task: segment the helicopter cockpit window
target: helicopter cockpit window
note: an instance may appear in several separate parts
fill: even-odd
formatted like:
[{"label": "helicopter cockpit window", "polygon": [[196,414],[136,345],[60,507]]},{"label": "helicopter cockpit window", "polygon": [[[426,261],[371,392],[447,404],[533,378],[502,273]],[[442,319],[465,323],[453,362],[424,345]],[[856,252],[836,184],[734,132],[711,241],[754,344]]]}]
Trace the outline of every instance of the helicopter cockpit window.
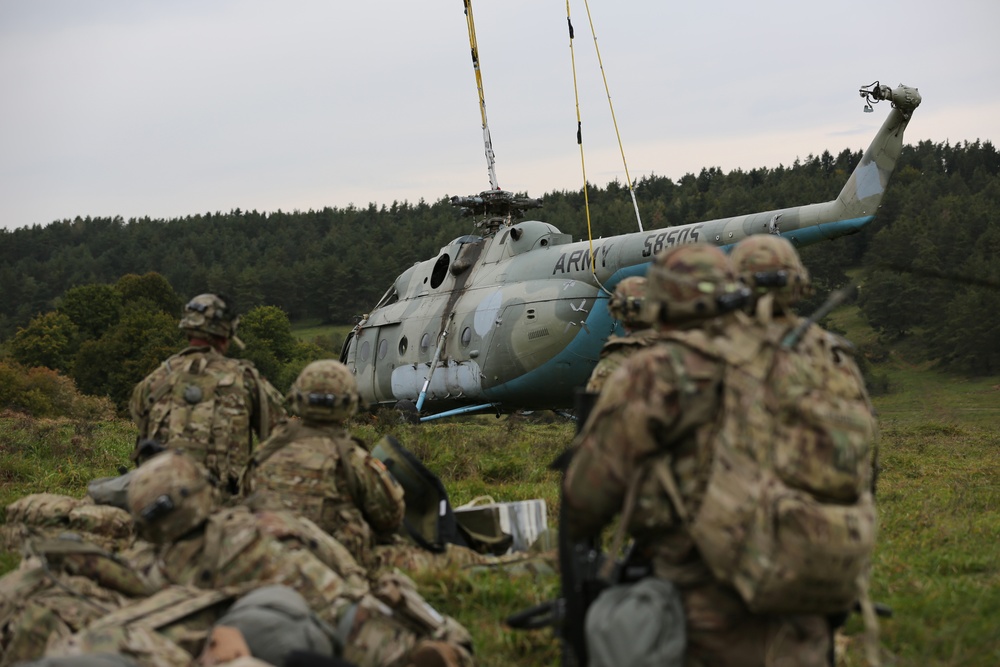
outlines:
[{"label": "helicopter cockpit window", "polygon": [[366,362],[369,360],[371,352],[371,347],[369,341],[363,341],[360,347],[359,354],[361,362]]},{"label": "helicopter cockpit window", "polygon": [[470,326],[463,329],[461,336],[461,343],[463,347],[467,347],[470,345],[472,336]]},{"label": "helicopter cockpit window", "polygon": [[450,258],[448,254],[444,252],[438,259],[433,269],[431,277],[431,287],[436,288],[440,286],[447,274],[450,262]]},{"label": "helicopter cockpit window", "polygon": [[384,359],[387,353],[388,349],[388,341],[384,338],[379,342],[378,351],[378,359],[380,360]]},{"label": "helicopter cockpit window", "polygon": [[421,355],[425,355],[429,352],[430,342],[430,337],[429,333],[424,333],[420,340],[419,349]]}]

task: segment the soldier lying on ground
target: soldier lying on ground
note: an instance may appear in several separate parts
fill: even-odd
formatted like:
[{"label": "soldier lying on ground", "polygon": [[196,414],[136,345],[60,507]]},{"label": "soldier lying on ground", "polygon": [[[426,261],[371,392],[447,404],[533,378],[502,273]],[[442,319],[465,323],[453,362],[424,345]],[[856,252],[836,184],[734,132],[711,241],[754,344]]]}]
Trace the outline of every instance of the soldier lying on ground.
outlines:
[{"label": "soldier lying on ground", "polygon": [[[412,582],[400,575],[384,575],[371,588],[362,576],[343,576],[306,549],[292,549],[268,534],[254,514],[246,507],[214,510],[213,490],[205,473],[182,452],[168,451],[145,463],[136,473],[129,490],[129,505],[141,536],[156,545],[156,571],[149,576],[175,584],[211,589],[233,585],[287,584],[300,593],[321,619],[343,631],[346,658],[364,666],[408,665],[414,659],[430,660],[433,655],[445,666],[471,664],[471,639],[467,631],[452,619],[441,615],[420,596]],[[341,573],[362,571],[352,558],[340,568]]]}]

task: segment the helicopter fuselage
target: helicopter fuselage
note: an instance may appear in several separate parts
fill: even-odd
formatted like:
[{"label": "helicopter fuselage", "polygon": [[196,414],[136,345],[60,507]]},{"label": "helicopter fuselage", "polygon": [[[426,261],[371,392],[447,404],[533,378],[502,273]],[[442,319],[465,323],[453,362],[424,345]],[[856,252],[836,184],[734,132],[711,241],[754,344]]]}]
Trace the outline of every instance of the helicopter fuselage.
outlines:
[{"label": "helicopter fuselage", "polygon": [[483,236],[462,236],[443,247],[435,258],[416,263],[399,276],[378,305],[354,328],[343,350],[342,359],[356,375],[362,401],[370,405],[429,400],[435,411],[467,406],[490,407],[498,410],[572,408],[574,388],[584,385],[608,336],[621,331],[606,309],[606,296],[623,277],[644,274],[656,253],[673,245],[702,242],[727,247],[752,234],[780,233],[799,247],[857,232],[874,218],[902,147],[902,133],[920,99],[916,89],[904,87],[881,91],[895,106],[837,198],[832,201],[579,242],[547,223],[535,220],[503,225]]}]

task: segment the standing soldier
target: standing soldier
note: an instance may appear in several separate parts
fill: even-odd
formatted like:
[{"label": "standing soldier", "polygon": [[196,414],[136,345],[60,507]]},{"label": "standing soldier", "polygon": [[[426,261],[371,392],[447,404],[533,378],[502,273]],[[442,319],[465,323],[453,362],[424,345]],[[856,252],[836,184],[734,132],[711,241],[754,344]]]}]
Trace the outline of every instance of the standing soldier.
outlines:
[{"label": "standing soldier", "polygon": [[285,422],[255,453],[241,478],[242,490],[252,507],[259,510],[291,510],[302,514],[343,544],[360,563],[370,567],[376,535],[390,535],[401,527],[404,511],[403,490],[378,459],[374,458],[346,428],[344,422],[357,412],[359,399],[355,378],[344,364],[333,360],[319,360],[306,366],[293,384],[286,398],[289,411],[302,419]]},{"label": "standing soldier", "polygon": [[602,347],[599,360],[592,373],[586,386],[587,392],[599,393],[608,377],[632,354],[654,343],[657,337],[657,331],[650,327],[643,317],[643,301],[645,296],[647,281],[645,277],[634,276],[622,279],[615,287],[613,296],[608,300],[607,308],[612,318],[621,322],[625,332],[625,336],[612,336]]},{"label": "standing soldier", "polygon": [[[285,416],[280,393],[247,361],[224,356],[230,344],[243,345],[236,335],[239,318],[225,298],[214,294],[202,294],[191,299],[179,324],[188,337],[189,346],[168,359],[134,388],[130,404],[131,415],[138,428],[137,443],[147,439],[160,442],[169,449],[184,449],[205,466],[220,481],[224,492],[235,493],[239,474],[253,450],[253,432],[262,441],[269,436],[274,425]],[[145,456],[138,446],[131,456],[138,465]]]},{"label": "standing soldier", "polygon": [[[722,314],[741,307],[735,275],[726,255],[712,246],[698,244],[674,248],[657,257],[650,269],[647,300],[652,323],[663,330],[663,342],[633,356],[612,376],[581,433],[564,484],[565,525],[571,539],[592,538],[620,512],[619,546],[627,530],[635,539],[635,554],[649,561],[654,576],[632,586],[616,586],[598,597],[587,614],[587,639],[592,665],[626,664],[643,650],[635,634],[644,628],[658,641],[646,646],[673,647],[659,664],[746,667],[786,664],[827,667],[830,636],[827,616],[867,601],[867,574],[874,542],[874,516],[867,459],[874,434],[874,417],[849,358],[823,332],[810,330],[797,341],[787,337],[793,327],[764,326],[738,312]],[[630,591],[658,600],[657,607],[684,613],[685,623],[649,628],[657,615],[628,613]]]},{"label": "standing soldier", "polygon": [[797,319],[791,307],[811,292],[810,276],[795,249],[787,239],[774,234],[757,234],[748,237],[736,244],[730,256],[738,279],[751,290],[751,312],[757,315],[757,320],[768,321],[780,317],[785,325]]}]

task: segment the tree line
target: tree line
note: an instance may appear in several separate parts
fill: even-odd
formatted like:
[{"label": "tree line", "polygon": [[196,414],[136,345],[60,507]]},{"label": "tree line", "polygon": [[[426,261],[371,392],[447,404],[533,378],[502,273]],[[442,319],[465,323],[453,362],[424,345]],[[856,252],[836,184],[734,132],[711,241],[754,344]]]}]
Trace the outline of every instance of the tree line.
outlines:
[{"label": "tree line", "polygon": [[[182,300],[164,277],[152,271],[143,275],[127,274],[111,285],[96,283],[72,287],[56,300],[53,309],[34,317],[5,343],[7,361],[0,359],[0,380],[8,380],[0,393],[0,408],[11,408],[40,416],[92,414],[106,408],[87,401],[78,395],[105,397],[118,412],[125,413],[134,384],[187,343],[178,325]],[[286,391],[302,368],[310,361],[336,356],[338,345],[331,339],[324,348],[321,338],[308,343],[295,339],[287,314],[276,306],[256,306],[241,317],[238,335],[243,346],[232,346],[229,355],[248,359],[281,390]]]},{"label": "tree line", "polygon": [[[44,366],[68,373],[84,392],[109,395],[120,405],[136,375],[178,348],[182,342],[176,324],[183,299],[208,291],[227,294],[246,315],[240,332],[248,341],[247,354],[281,383],[308,357],[325,351],[303,349],[290,334],[290,322],[307,320],[345,325],[374,305],[399,273],[416,261],[433,257],[450,239],[476,231],[444,197],[437,201],[288,212],[229,211],[169,219],[84,217],[0,232],[0,340],[8,355],[27,367]],[[954,144],[925,142],[905,146],[876,221],[854,236],[804,248],[803,259],[815,279],[816,295],[799,310],[807,312],[861,271],[859,306],[880,337],[879,348],[864,351],[871,356],[884,355],[886,347],[906,338],[947,369],[968,374],[1000,374],[1000,226],[1000,156],[990,141]],[[835,155],[828,151],[785,166],[726,172],[713,166],[674,181],[654,174],[640,179],[634,185],[645,229],[651,229],[829,200],[836,196],[863,153],[846,149]],[[591,224],[596,235],[607,236],[636,230],[628,187],[615,180],[603,187],[588,186]],[[530,213],[579,239],[587,236],[583,190],[544,193],[542,210]]]}]

